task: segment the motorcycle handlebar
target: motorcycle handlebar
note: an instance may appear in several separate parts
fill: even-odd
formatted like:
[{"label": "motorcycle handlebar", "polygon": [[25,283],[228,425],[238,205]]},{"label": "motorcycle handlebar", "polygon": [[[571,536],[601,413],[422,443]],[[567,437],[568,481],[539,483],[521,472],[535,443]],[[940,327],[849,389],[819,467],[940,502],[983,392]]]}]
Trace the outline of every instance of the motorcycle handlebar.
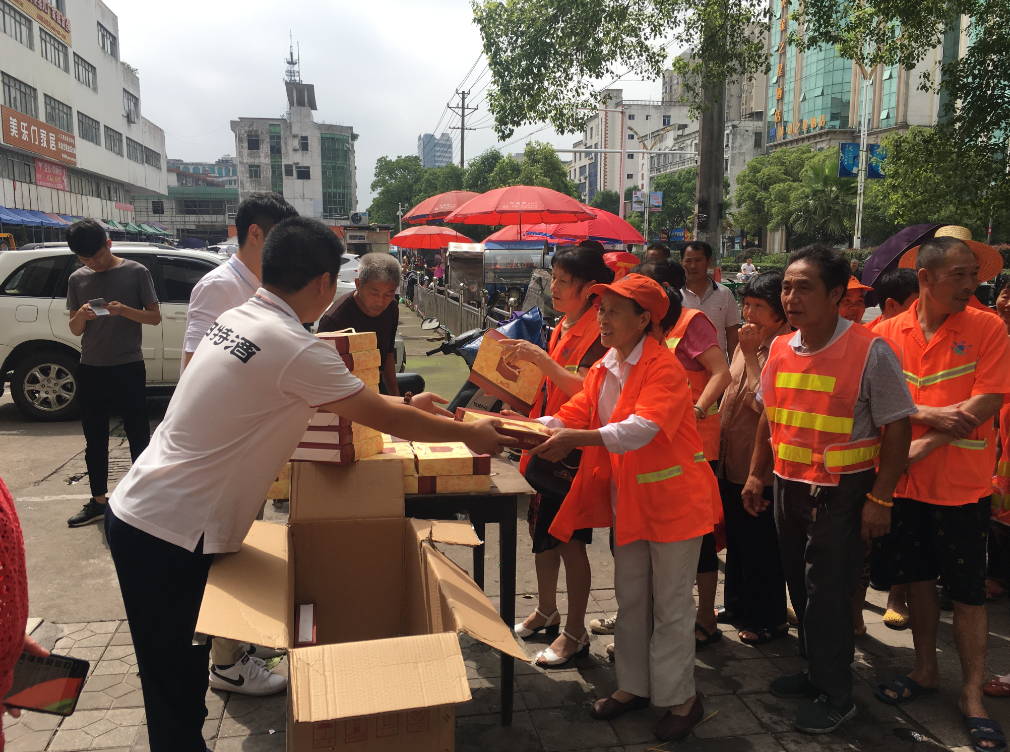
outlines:
[{"label": "motorcycle handlebar", "polygon": [[440,352],[442,352],[443,348],[441,345],[440,347],[436,348],[433,349],[426,352],[426,356],[431,356]]}]

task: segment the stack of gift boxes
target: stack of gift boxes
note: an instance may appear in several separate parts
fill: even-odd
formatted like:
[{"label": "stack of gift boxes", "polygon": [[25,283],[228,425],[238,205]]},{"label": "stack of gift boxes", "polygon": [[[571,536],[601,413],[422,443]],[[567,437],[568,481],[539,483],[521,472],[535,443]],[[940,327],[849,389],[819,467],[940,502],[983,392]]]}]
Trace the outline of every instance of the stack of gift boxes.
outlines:
[{"label": "stack of gift boxes", "polygon": [[404,494],[460,493],[490,493],[490,455],[477,455],[462,443],[454,442],[433,443],[429,442],[410,442],[384,434],[385,445],[381,453],[368,459],[380,460],[395,457],[401,461],[403,472]]},{"label": "stack of gift boxes", "polygon": [[[384,446],[382,434],[378,431],[327,411],[319,411],[312,418],[302,439],[292,456],[292,461],[306,461],[345,465],[354,461],[381,454]],[[335,332],[319,334],[319,338],[336,349],[351,373],[362,381],[370,389],[378,393],[381,361],[375,333]]]}]

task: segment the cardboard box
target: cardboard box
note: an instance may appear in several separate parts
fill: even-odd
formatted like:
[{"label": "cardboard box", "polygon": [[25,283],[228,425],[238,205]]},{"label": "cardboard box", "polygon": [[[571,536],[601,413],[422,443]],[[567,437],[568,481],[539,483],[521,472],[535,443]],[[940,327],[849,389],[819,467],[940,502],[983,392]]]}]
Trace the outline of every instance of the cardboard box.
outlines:
[{"label": "cardboard box", "polygon": [[[290,752],[341,750],[371,752],[450,752],[454,749],[455,705],[472,699],[456,633],[464,633],[521,661],[527,658],[489,601],[468,575],[437,549],[434,544],[480,545],[469,523],[405,519],[399,461],[393,459],[342,467],[302,463],[293,467],[291,511],[287,527],[256,521],[238,553],[219,555],[211,568],[197,631],[288,650],[290,667],[287,748]],[[313,604],[316,646],[294,648],[296,604]]]},{"label": "cardboard box", "polygon": [[362,461],[376,461],[387,460],[391,458],[398,458],[402,464],[402,469],[404,478],[412,477],[417,478],[416,458],[411,444],[407,442],[397,442],[389,444],[385,444],[382,453],[366,458]]},{"label": "cardboard box", "polygon": [[417,461],[417,475],[422,476],[445,476],[490,475],[490,455],[478,455],[461,442],[430,443],[426,442],[411,442]]},{"label": "cardboard box", "polygon": [[497,397],[519,412],[528,415],[539,394],[543,378],[542,372],[533,363],[523,362],[515,366],[504,363],[502,342],[507,338],[499,332],[490,329],[484,335],[468,379],[489,394]]},{"label": "cardboard box", "polygon": [[484,475],[426,476],[419,476],[415,479],[416,483],[416,489],[413,493],[425,494],[470,493],[490,493],[491,487],[491,478],[489,474]]},{"label": "cardboard box", "polygon": [[350,372],[351,371],[370,368],[381,368],[381,355],[378,349],[347,353],[340,356]]},{"label": "cardboard box", "polygon": [[[349,445],[331,444],[322,441],[318,441],[307,432],[291,457],[292,462],[308,462],[347,465],[361,459],[381,453],[383,446],[381,434]],[[312,432],[324,437],[326,432]],[[312,440],[306,441],[305,436],[310,436]]]},{"label": "cardboard box", "polygon": [[358,333],[353,330],[345,330],[338,332],[319,333],[317,337],[331,345],[342,355],[377,349],[377,338],[375,332],[366,332]]},{"label": "cardboard box", "polygon": [[351,371],[353,375],[358,378],[367,385],[379,385],[380,372],[379,368],[364,368]]},{"label": "cardboard box", "polygon": [[343,445],[358,443],[381,436],[381,432],[365,425],[352,423],[346,426],[337,425],[323,426],[314,426],[310,424],[302,439],[302,443],[319,443]]},{"label": "cardboard box", "polygon": [[497,432],[505,436],[517,439],[519,443],[513,448],[520,449],[531,449],[543,443],[550,437],[546,426],[534,419],[511,417],[506,417],[499,414],[470,408],[458,407],[455,413],[455,420],[465,422],[474,422],[488,418],[498,418],[502,424],[496,428]]}]

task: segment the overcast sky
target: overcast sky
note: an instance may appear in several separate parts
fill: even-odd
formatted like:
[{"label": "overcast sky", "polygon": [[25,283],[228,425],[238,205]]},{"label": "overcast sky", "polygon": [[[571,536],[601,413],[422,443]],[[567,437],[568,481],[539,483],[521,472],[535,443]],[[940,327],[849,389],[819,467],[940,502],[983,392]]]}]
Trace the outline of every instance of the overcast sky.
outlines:
[{"label": "overcast sky", "polygon": [[[468,0],[368,0],[364,2],[307,0],[176,0],[168,6],[144,0],[104,0],[119,17],[121,58],[139,69],[144,116],[165,130],[167,157],[208,162],[236,151],[229,121],[240,116],[263,117],[282,116],[287,103],[283,82],[290,30],[300,47],[302,81],[316,85],[316,120],[352,126],[359,136],[356,147],[359,210],[367,210],[372,198],[370,187],[377,157],[416,154],[417,136],[438,127],[438,134],[458,119],[444,113],[445,106],[481,54],[481,41]],[[467,133],[466,154],[469,159],[496,143],[483,91],[490,77],[482,57],[466,81],[480,109],[467,120],[484,128]],[[660,99],[660,82],[622,81],[626,99]],[[576,137],[560,137],[550,128],[533,137],[569,149]],[[506,152],[519,152],[536,125],[518,130]],[[458,162],[458,130],[453,133]]]}]

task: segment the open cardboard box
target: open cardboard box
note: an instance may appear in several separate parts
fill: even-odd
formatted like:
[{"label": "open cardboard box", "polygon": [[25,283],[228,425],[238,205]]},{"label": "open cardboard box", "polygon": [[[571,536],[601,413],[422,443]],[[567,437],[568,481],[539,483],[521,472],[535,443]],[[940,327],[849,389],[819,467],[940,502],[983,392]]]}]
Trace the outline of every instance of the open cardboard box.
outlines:
[{"label": "open cardboard box", "polygon": [[[364,752],[450,752],[454,749],[455,705],[471,698],[457,633],[464,633],[519,660],[528,660],[491,603],[468,575],[431,544],[480,545],[469,522],[405,519],[401,461],[393,458],[341,466],[301,463],[293,466],[289,525],[255,522],[238,553],[217,556],[210,573],[197,628],[198,632],[289,650],[289,695],[287,749],[292,752],[347,749]],[[295,605],[313,603],[317,645],[295,648]]]}]

